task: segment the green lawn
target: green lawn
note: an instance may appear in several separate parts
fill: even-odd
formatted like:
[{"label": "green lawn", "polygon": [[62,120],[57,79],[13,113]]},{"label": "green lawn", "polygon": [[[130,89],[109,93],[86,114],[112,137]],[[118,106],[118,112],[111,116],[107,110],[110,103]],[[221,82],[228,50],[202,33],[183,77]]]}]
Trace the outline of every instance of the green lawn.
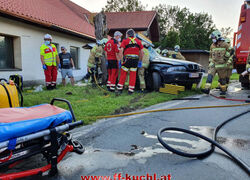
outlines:
[{"label": "green lawn", "polygon": [[[134,110],[147,107],[156,104],[163,102],[168,101],[174,98],[178,98],[193,95],[200,92],[195,90],[182,92],[178,95],[171,95],[162,93],[154,92],[145,94],[135,93],[132,95],[128,95],[126,91],[120,96],[115,96],[117,95],[111,93],[109,97],[105,96],[103,92],[96,88],[92,88],[91,86],[83,87],[73,87],[69,85],[65,87],[59,86],[57,90],[50,91],[34,92],[24,92],[24,106],[31,106],[44,103],[49,103],[53,97],[68,99],[71,103],[77,119],[85,120],[85,123],[88,124],[92,123],[96,121],[96,116],[102,116],[130,112]],[[68,107],[63,103],[57,101],[56,105],[63,108]],[[72,95],[66,95],[67,92],[72,92]]]},{"label": "green lawn", "polygon": [[[218,85],[218,79],[219,79],[217,75],[216,75],[213,80],[212,87],[212,88],[216,88]],[[234,75],[233,73],[230,79],[233,80],[239,80],[239,74],[234,73]],[[207,77],[203,78],[203,79],[201,87],[204,88],[206,83]]]},{"label": "green lawn", "polygon": [[[52,91],[32,92],[25,91],[23,95],[24,95],[24,106],[31,106],[44,103],[49,103],[54,97],[67,99],[71,102],[73,109],[78,120],[84,120],[86,124],[90,124],[96,121],[97,116],[103,116],[116,114],[120,114],[129,112],[156,104],[164,102],[169,101],[175,98],[179,98],[201,93],[201,91],[194,88],[192,91],[188,91],[182,92],[178,95],[173,95],[156,92],[153,92],[145,94],[135,93],[132,95],[128,95],[126,91],[120,96],[110,93],[109,97],[105,96],[103,92],[97,88],[93,88],[90,86],[85,87],[71,86],[69,85],[65,87],[59,86],[58,85],[58,89]],[[214,79],[212,87],[217,87],[218,81],[218,75]],[[56,105],[63,108],[68,108],[65,104],[57,101]],[[234,80],[238,79],[238,75],[234,74],[231,79]],[[203,78],[202,87],[204,87],[207,78]],[[72,95],[67,95],[66,92],[72,92]]]}]

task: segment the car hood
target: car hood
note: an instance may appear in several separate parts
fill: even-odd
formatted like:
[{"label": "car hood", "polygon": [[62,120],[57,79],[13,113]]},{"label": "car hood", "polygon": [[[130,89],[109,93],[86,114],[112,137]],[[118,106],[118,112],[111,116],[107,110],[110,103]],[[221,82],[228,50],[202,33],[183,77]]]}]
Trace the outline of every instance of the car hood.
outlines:
[{"label": "car hood", "polygon": [[173,59],[171,58],[160,57],[156,57],[152,60],[151,61],[151,62],[160,63],[165,63],[176,66],[186,64],[186,65],[191,64],[195,64],[201,66],[197,63],[184,60]]}]

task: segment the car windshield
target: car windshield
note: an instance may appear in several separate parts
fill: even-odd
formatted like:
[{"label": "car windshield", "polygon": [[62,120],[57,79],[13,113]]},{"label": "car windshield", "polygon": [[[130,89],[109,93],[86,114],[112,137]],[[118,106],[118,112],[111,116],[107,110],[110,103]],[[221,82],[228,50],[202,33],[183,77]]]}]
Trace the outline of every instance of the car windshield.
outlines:
[{"label": "car windshield", "polygon": [[148,48],[150,56],[150,60],[156,59],[155,58],[160,56],[155,50],[155,48],[154,50],[151,46]]}]

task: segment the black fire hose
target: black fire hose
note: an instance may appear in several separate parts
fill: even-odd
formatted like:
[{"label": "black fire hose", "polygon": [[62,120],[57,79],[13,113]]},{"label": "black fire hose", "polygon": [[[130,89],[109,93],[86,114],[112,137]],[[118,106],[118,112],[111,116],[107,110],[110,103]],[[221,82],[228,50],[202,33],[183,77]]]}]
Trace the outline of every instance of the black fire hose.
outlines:
[{"label": "black fire hose", "polygon": [[[213,139],[211,139],[198,133],[185,129],[175,127],[171,127],[163,128],[159,130],[157,136],[160,143],[168,150],[172,152],[181,156],[192,158],[197,158],[199,159],[204,158],[210,155],[214,152],[215,147],[219,148],[220,149],[224,152],[235,162],[250,176],[250,168],[248,164],[247,164],[238,157],[232,153],[224,147],[220,145],[220,144],[216,142],[217,138],[217,135],[219,131],[224,125],[233,120],[250,112],[250,110],[248,110],[235,116],[225,121],[216,127],[215,131],[214,132]],[[211,143],[211,147],[209,150],[199,153],[195,153],[195,154],[183,152],[175,149],[170,146],[163,140],[162,136],[161,136],[163,132],[167,132],[165,131],[177,131],[186,133],[200,138],[210,143]]]}]

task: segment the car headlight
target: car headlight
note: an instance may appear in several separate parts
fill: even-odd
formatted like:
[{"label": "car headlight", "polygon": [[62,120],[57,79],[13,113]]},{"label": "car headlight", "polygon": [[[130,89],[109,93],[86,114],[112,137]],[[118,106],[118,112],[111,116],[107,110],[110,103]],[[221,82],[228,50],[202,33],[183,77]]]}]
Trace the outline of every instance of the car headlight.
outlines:
[{"label": "car headlight", "polygon": [[167,70],[168,74],[169,72],[178,71],[187,71],[187,69],[183,66],[172,66],[174,67],[169,67]]}]

